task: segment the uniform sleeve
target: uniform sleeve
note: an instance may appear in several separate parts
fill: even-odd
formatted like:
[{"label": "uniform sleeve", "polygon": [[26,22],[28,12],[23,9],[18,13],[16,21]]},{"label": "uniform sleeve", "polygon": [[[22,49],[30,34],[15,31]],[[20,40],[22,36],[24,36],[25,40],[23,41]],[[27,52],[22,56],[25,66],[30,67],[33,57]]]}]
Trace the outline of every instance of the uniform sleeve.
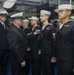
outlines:
[{"label": "uniform sleeve", "polygon": [[42,27],[38,26],[34,29],[34,31],[39,30],[41,30],[41,28]]},{"label": "uniform sleeve", "polygon": [[38,26],[34,29],[34,31],[27,34],[28,41],[29,40],[35,39],[33,38],[40,36],[38,35],[34,35],[33,33],[38,30],[41,30],[41,28],[42,27]]},{"label": "uniform sleeve", "polygon": [[55,57],[56,55],[56,34],[55,27],[52,27],[51,33],[51,37],[52,47],[52,56]]},{"label": "uniform sleeve", "polygon": [[30,28],[26,28],[24,31],[24,32],[26,35],[30,33],[31,31],[31,29]]},{"label": "uniform sleeve", "polygon": [[23,60],[23,57],[21,56],[20,51],[18,47],[18,42],[17,35],[13,32],[9,32],[7,35],[8,42],[11,48],[11,52],[12,52],[16,59],[16,61],[17,59],[20,64]]},{"label": "uniform sleeve", "polygon": [[71,30],[71,32],[73,40],[74,40],[74,25]]}]

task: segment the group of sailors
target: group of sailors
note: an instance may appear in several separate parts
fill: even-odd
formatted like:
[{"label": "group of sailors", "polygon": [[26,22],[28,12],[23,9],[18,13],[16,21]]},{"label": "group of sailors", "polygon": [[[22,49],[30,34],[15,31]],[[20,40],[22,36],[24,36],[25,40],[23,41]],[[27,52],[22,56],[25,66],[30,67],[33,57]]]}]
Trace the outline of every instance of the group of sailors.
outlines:
[{"label": "group of sailors", "polygon": [[[32,17],[28,19],[22,19],[23,13],[14,14],[9,17],[13,20],[12,21],[9,27],[8,24],[9,26],[8,22],[6,22],[8,14],[8,12],[6,10],[2,9],[0,11],[0,66],[1,72],[0,70],[0,75],[7,75],[7,68],[8,58],[10,63],[12,75],[28,75],[28,74],[30,70],[30,63],[31,65],[32,75],[52,75],[52,63],[56,63],[57,73],[57,75],[73,75],[74,57],[74,20],[70,19],[71,14],[73,9],[73,6],[68,4],[62,4],[57,7],[59,8],[55,10],[58,15],[59,20],[60,18],[59,22],[56,22],[54,26],[54,23],[49,23],[49,21],[48,21],[52,12],[51,12],[47,10],[41,10],[40,13],[40,17],[32,16]],[[39,19],[41,21],[40,26],[38,23]],[[31,29],[29,26],[29,21],[32,27]]]}]

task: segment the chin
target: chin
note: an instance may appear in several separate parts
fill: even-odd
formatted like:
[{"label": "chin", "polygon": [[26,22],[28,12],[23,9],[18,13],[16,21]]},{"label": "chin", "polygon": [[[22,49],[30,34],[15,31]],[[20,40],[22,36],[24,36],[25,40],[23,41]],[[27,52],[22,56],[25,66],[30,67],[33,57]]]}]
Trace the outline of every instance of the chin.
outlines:
[{"label": "chin", "polygon": [[40,21],[43,22],[43,20]]},{"label": "chin", "polygon": [[61,19],[63,18],[59,17],[57,18]]}]

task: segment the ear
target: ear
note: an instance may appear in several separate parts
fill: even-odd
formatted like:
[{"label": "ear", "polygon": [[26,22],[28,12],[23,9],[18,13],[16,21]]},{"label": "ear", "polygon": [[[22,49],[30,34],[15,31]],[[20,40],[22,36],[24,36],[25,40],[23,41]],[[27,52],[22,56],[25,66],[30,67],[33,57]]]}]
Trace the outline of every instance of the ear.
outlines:
[{"label": "ear", "polygon": [[46,15],[47,18],[49,18],[49,15]]},{"label": "ear", "polygon": [[69,17],[71,15],[71,11],[69,9],[68,13]]}]

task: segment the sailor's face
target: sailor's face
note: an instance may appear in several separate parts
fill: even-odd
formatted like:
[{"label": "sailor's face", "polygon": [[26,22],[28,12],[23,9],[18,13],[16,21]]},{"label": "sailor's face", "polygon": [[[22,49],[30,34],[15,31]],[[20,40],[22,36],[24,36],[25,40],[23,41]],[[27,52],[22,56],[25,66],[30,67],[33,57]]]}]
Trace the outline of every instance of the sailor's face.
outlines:
[{"label": "sailor's face", "polygon": [[7,17],[5,16],[0,16],[0,20],[3,22],[5,22]]},{"label": "sailor's face", "polygon": [[31,24],[33,27],[36,23],[37,25],[37,20],[31,20]]},{"label": "sailor's face", "polygon": [[20,26],[24,25],[23,24],[22,20],[20,18],[18,21]]},{"label": "sailor's face", "polygon": [[62,10],[58,11],[58,17],[59,19],[63,19],[69,16],[70,16],[70,11],[65,9],[66,10]]},{"label": "sailor's face", "polygon": [[22,26],[23,23],[21,19],[16,19],[15,21],[17,25]]},{"label": "sailor's face", "polygon": [[42,14],[40,14],[40,21],[43,22],[47,20],[48,19],[48,15]]},{"label": "sailor's face", "polygon": [[23,27],[28,26],[28,22],[23,22]]}]

